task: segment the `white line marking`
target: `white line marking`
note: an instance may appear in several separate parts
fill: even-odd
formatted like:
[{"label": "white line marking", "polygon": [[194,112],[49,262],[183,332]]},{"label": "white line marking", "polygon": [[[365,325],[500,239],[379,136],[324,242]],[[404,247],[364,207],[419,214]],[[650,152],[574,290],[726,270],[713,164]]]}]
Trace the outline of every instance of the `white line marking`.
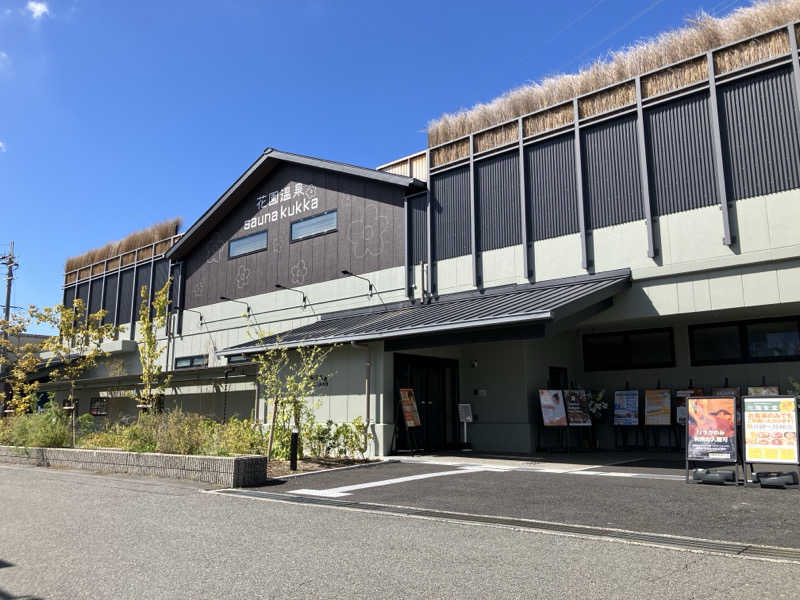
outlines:
[{"label": "white line marking", "polygon": [[348,496],[352,491],[369,488],[379,487],[412,481],[437,477],[472,473],[486,471],[499,471],[495,468],[471,467],[448,471],[445,471],[400,477],[388,479],[320,490],[306,489],[293,490],[289,493],[296,494],[333,498]]}]

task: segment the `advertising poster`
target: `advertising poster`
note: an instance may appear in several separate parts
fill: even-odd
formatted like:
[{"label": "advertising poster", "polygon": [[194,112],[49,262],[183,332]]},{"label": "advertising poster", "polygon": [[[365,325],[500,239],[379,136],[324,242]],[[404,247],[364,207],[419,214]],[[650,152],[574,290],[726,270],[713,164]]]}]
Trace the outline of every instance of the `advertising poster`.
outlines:
[{"label": "advertising poster", "polygon": [[779,386],[748,386],[747,391],[747,396],[775,396],[779,395]]},{"label": "advertising poster", "polygon": [[687,417],[687,409],[686,398],[693,396],[703,396],[705,391],[701,388],[694,388],[692,389],[677,390],[675,393],[676,423],[682,425],[686,425]]},{"label": "advertising poster", "polygon": [[735,387],[719,387],[717,388],[712,388],[712,396],[732,396],[737,399],[739,398],[740,392],[739,388]]},{"label": "advertising poster", "polygon": [[645,425],[656,426],[669,426],[671,423],[671,397],[670,390],[666,389],[661,389],[657,390],[645,390]]},{"label": "advertising poster", "polygon": [[588,396],[585,390],[566,390],[566,405],[568,420],[570,426],[591,426],[592,423],[588,408]]},{"label": "advertising poster", "polygon": [[406,428],[417,427],[421,425],[420,419],[415,398],[414,390],[410,388],[399,389],[401,397],[401,402]]},{"label": "advertising poster", "polygon": [[687,398],[688,419],[687,424],[688,432],[687,456],[690,460],[735,462],[737,457],[736,448],[735,408],[736,402],[735,396],[723,397],[695,397],[691,396]]},{"label": "advertising poster", "polygon": [[567,421],[563,395],[561,390],[540,390],[540,402],[544,426],[567,426]]},{"label": "advertising poster", "polygon": [[798,464],[796,404],[795,398],[790,396],[768,398],[756,397],[744,397],[745,462],[758,463]]},{"label": "advertising poster", "polygon": [[614,401],[614,425],[620,425],[635,426],[639,424],[638,415],[639,417],[639,394],[638,390],[624,390],[615,392]]}]

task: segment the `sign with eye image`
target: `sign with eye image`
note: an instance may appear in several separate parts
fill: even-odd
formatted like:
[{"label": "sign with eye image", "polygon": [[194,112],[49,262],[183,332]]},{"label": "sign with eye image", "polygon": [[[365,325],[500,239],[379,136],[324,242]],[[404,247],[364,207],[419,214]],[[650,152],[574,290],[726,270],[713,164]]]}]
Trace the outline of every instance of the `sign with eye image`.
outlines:
[{"label": "sign with eye image", "polygon": [[689,460],[735,462],[737,457],[736,446],[736,431],[735,420],[736,400],[734,396],[722,397],[698,397],[690,396],[686,398],[687,404],[687,455]]}]

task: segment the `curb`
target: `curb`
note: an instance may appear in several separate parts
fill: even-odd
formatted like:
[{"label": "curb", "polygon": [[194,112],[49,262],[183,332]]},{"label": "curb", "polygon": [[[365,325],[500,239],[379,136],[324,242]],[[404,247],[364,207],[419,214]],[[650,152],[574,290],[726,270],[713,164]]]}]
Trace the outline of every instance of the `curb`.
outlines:
[{"label": "curb", "polygon": [[363,468],[373,467],[382,465],[403,462],[398,459],[383,459],[376,462],[372,462],[327,469],[322,469],[281,476],[267,479],[274,479],[281,480],[294,478],[304,476],[324,473],[328,473],[336,471],[349,470]]}]

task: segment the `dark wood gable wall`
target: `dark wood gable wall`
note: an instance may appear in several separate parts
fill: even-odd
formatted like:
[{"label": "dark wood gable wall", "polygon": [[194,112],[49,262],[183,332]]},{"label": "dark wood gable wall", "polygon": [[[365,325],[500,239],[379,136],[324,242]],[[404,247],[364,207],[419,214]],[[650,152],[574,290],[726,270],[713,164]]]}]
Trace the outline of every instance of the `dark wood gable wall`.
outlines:
[{"label": "dark wood gable wall", "polygon": [[[241,298],[274,291],[276,283],[294,287],[341,278],[343,269],[360,274],[403,265],[404,237],[403,192],[400,188],[360,178],[297,165],[283,165],[264,179],[186,259],[185,306],[191,308],[219,302],[219,297]],[[309,200],[313,195],[319,199],[317,208],[244,230],[244,222],[281,208],[281,204],[258,209],[258,199],[288,187],[293,195],[298,182]],[[291,222],[330,211],[337,210],[337,231],[312,238],[289,243]],[[268,234],[268,250],[228,259],[229,240],[265,230]],[[294,198],[283,203],[294,206]]]}]

